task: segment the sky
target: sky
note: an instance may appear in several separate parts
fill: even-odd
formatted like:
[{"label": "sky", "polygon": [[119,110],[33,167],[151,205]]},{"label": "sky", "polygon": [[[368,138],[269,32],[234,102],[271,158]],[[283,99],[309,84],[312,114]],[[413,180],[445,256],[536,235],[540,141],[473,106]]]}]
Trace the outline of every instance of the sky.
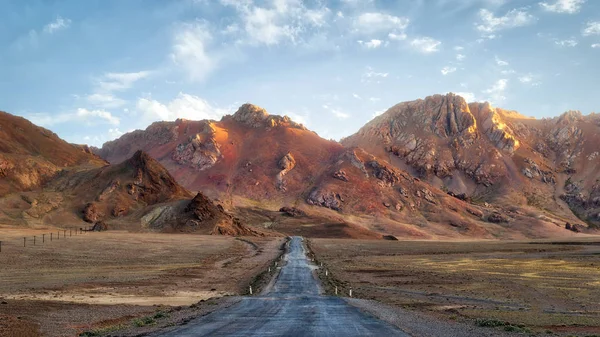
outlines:
[{"label": "sky", "polygon": [[53,131],[69,142],[98,146],[127,132],[145,128],[154,121],[182,118],[194,120],[217,119],[235,112],[242,103],[253,103],[273,114],[289,116],[325,138],[338,140],[355,132],[368,121],[397,103],[449,92],[459,93],[469,101],[490,101],[493,105],[538,118],[557,116],[567,110],[579,110],[585,114],[600,110],[600,0],[420,0],[408,1],[376,0],[127,0],[0,0],[0,109],[26,118]]}]

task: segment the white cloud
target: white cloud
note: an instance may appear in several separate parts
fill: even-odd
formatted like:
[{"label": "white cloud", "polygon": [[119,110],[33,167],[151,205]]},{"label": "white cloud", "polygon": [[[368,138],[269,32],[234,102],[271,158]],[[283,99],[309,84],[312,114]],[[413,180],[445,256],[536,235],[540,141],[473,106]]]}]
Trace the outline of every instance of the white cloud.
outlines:
[{"label": "white cloud", "polygon": [[537,81],[535,81],[536,76],[530,73],[518,77],[518,79],[521,83],[528,84],[532,86],[537,86],[541,84],[541,82]]},{"label": "white cloud", "polygon": [[157,120],[170,121],[180,118],[193,120],[214,119],[219,119],[223,116],[231,112],[229,109],[225,109],[214,107],[205,100],[196,96],[183,93],[179,93],[177,97],[171,101],[165,104],[151,98],[139,98],[136,107],[137,111],[147,120],[153,121]]},{"label": "white cloud", "polygon": [[441,72],[444,76],[451,73],[455,72],[458,69],[455,67],[446,66],[441,69]]},{"label": "white cloud", "polygon": [[419,38],[413,39],[410,43],[411,47],[412,47],[419,52],[427,54],[437,52],[439,51],[439,46],[441,45],[441,41],[439,41],[429,37],[422,37],[424,38]]},{"label": "white cloud", "polygon": [[109,112],[105,110],[90,110],[83,108],[79,108],[76,113],[77,117],[79,117],[90,122],[90,124],[96,124],[89,120],[92,119],[98,119],[103,120],[113,125],[120,125],[120,119],[114,116]]},{"label": "white cloud", "polygon": [[547,11],[558,13],[574,14],[579,12],[582,6],[587,0],[555,0],[554,3],[546,2],[540,2],[539,5]]},{"label": "white cloud", "polygon": [[594,48],[600,48],[600,43],[595,43],[597,44],[592,44],[591,47]]},{"label": "white cloud", "polygon": [[388,38],[391,40],[399,41],[404,40],[408,37],[407,36],[405,33],[388,33]]},{"label": "white cloud", "polygon": [[[312,28],[318,28],[328,26],[328,20],[331,15],[331,10],[325,6],[320,5],[316,8],[307,8],[302,1],[296,0],[275,0],[263,3],[271,6],[261,6],[257,5],[252,1],[221,0],[221,4],[234,7],[238,13],[240,19],[244,28],[239,30],[241,37],[238,43],[254,45],[276,45],[281,43],[288,42],[295,44],[299,42],[302,33],[307,33]],[[315,31],[315,36],[319,34]]]},{"label": "white cloud", "polygon": [[499,57],[495,56],[495,61],[497,65],[502,66],[508,66],[509,64],[509,63],[505,61],[500,59]]},{"label": "white cloud", "polygon": [[332,114],[338,119],[346,119],[350,117],[350,115],[341,111],[340,109],[331,107],[327,105],[323,105],[322,107],[327,110]]},{"label": "white cloud", "polygon": [[380,80],[388,77],[389,73],[385,72],[378,72],[374,71],[372,67],[367,67],[365,72],[362,75],[362,77],[361,82],[366,83],[381,83],[381,81]]},{"label": "white cloud", "polygon": [[529,83],[533,81],[533,78],[531,74],[526,74],[528,75],[524,75],[518,78],[521,83]]},{"label": "white cloud", "polygon": [[377,97],[371,97],[370,96],[369,101],[374,102],[380,101],[381,99]]},{"label": "white cloud", "polygon": [[26,117],[35,124],[46,127],[67,123],[76,123],[91,126],[102,124],[120,125],[120,119],[104,109],[89,110],[84,108],[80,108],[70,112],[56,114],[42,113],[36,113],[27,115]]},{"label": "white cloud", "polygon": [[464,50],[464,47],[460,46],[456,46],[452,48],[456,51],[460,51]]},{"label": "white cloud", "polygon": [[45,33],[52,34],[58,31],[69,28],[71,23],[71,19],[63,19],[62,17],[58,16],[55,21],[51,22],[45,26],[44,26],[43,30]]},{"label": "white cloud", "polygon": [[555,41],[555,44],[561,47],[573,47],[577,46],[578,43],[577,40],[573,39],[570,39],[566,40],[559,40]]},{"label": "white cloud", "polygon": [[383,41],[377,39],[373,39],[369,41],[364,42],[366,41],[359,40],[358,43],[363,46],[364,46],[369,49],[374,49],[379,47],[383,45]]},{"label": "white cloud", "polygon": [[171,60],[183,70],[188,73],[189,79],[193,81],[202,81],[217,67],[217,60],[209,55],[207,51],[207,46],[212,39],[206,23],[183,24],[177,30],[174,36],[174,43],[172,47]]},{"label": "white cloud", "polygon": [[353,92],[352,96],[357,99],[361,100],[362,99],[358,94],[354,93]]},{"label": "white cloud", "polygon": [[134,83],[142,79],[149,77],[151,73],[150,71],[138,71],[140,72],[117,73],[108,73],[104,74],[101,78],[96,80],[97,91],[105,92],[120,91],[128,89],[132,87]]},{"label": "white cloud", "polygon": [[600,35],[600,21],[597,21],[593,22],[589,22],[587,23],[587,27],[583,29],[582,35],[587,36],[596,35]]},{"label": "white cloud", "polygon": [[486,33],[491,33],[506,29],[524,26],[534,22],[538,19],[523,9],[514,9],[509,11],[503,16],[496,16],[490,11],[486,9],[481,9],[479,12],[479,23],[476,24],[476,29],[481,32]]},{"label": "white cloud", "polygon": [[126,101],[122,99],[117,97],[110,93],[94,93],[87,96],[86,98],[92,105],[99,106],[107,108],[114,108],[122,106],[126,104]]},{"label": "white cloud", "polygon": [[370,34],[382,32],[393,32],[391,33],[403,32],[407,27],[410,22],[408,18],[394,16],[385,13],[373,12],[369,12],[359,15],[354,22],[354,27],[356,31],[362,34]]},{"label": "white cloud", "polygon": [[463,54],[457,54],[456,57],[457,60],[460,61],[464,60],[467,57]]},{"label": "white cloud", "polygon": [[493,103],[497,103],[502,101],[506,99],[504,95],[507,88],[508,83],[508,79],[500,79],[494,83],[490,88],[483,91],[483,93],[487,94],[489,98],[487,99]]},{"label": "white cloud", "polygon": [[140,71],[138,72],[125,72],[121,73],[111,72],[103,74],[101,77],[94,79],[94,88],[92,93],[85,96],[86,100],[95,107],[106,108],[114,108],[122,106],[126,104],[126,101],[114,95],[114,91],[123,91],[129,89],[137,82],[150,76],[152,72],[148,71]]},{"label": "white cloud", "polygon": [[455,94],[464,98],[467,102],[468,103],[477,101],[476,100],[474,93],[470,92],[456,92]]}]

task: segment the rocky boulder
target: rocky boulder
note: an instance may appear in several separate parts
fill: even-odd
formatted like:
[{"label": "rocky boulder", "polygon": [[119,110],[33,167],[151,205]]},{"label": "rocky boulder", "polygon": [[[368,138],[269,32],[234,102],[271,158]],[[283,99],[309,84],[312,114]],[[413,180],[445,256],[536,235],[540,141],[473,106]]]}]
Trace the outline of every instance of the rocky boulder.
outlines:
[{"label": "rocky boulder", "polygon": [[84,207],[82,211],[83,215],[82,217],[84,221],[91,223],[95,223],[100,220],[101,220],[104,215],[99,210],[96,204],[94,203],[87,203]]},{"label": "rocky boulder", "polygon": [[333,210],[340,211],[342,207],[343,199],[340,194],[335,192],[324,190],[318,188],[314,188],[310,193],[308,197],[306,202],[310,205],[315,205],[332,209]]},{"label": "rocky boulder", "polygon": [[498,212],[493,212],[488,216],[487,221],[493,223],[507,223],[509,222],[509,218],[505,216]]},{"label": "rocky boulder", "polygon": [[305,216],[306,214],[303,210],[293,207],[287,207],[287,206],[279,209],[279,212],[281,212],[288,216],[293,217],[298,217]]}]

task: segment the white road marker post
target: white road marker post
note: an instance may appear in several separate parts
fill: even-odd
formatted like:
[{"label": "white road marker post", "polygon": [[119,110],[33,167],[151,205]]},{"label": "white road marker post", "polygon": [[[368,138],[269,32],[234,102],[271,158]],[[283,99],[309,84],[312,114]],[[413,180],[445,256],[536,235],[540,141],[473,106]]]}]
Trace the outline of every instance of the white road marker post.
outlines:
[{"label": "white road marker post", "polygon": [[269,266],[268,271],[270,274],[271,270],[271,267]]},{"label": "white road marker post", "polygon": [[338,295],[338,288],[336,285],[335,290],[335,295]]},{"label": "white road marker post", "polygon": [[353,292],[351,287],[349,291],[349,296],[352,297],[352,292]]},{"label": "white road marker post", "polygon": [[253,286],[249,286],[249,292],[251,296],[253,294],[252,287]]},{"label": "white road marker post", "polygon": [[328,270],[325,270],[325,276],[328,276]]}]

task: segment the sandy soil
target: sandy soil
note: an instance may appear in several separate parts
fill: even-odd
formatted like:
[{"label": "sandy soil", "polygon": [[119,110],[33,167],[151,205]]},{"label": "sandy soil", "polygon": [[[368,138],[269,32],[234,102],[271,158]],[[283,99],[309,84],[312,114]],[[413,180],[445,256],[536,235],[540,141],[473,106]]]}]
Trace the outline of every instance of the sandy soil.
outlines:
[{"label": "sandy soil", "polygon": [[[0,314],[3,318],[0,327],[0,336],[12,336],[11,328],[51,336],[71,336],[81,331],[95,327],[130,319],[134,317],[156,311],[157,306],[188,306],[207,299],[244,293],[248,283],[270,263],[279,253],[282,238],[245,238],[241,240],[233,237],[114,232],[89,233],[64,237],[62,231],[60,239],[56,239],[58,232],[54,231],[52,243],[49,240],[49,231],[0,227],[0,238],[2,245],[0,256]],[[46,234],[44,244],[41,239],[42,234]],[[24,248],[23,237],[28,237]],[[32,246],[35,234],[36,245]]]},{"label": "sandy soil", "polygon": [[[517,327],[550,335],[585,335],[600,334],[600,245],[600,238],[592,237],[561,242],[544,241],[522,242],[473,241],[457,242],[377,241],[355,241],[327,239],[312,239],[309,244],[319,262],[325,264],[319,273],[329,291],[333,292],[337,285],[339,292],[347,295],[351,287],[355,297],[375,300],[397,307],[426,313],[442,319],[476,325],[476,320],[505,322]],[[503,326],[489,329],[502,330]],[[328,270],[328,277],[324,276],[324,270]]]}]

